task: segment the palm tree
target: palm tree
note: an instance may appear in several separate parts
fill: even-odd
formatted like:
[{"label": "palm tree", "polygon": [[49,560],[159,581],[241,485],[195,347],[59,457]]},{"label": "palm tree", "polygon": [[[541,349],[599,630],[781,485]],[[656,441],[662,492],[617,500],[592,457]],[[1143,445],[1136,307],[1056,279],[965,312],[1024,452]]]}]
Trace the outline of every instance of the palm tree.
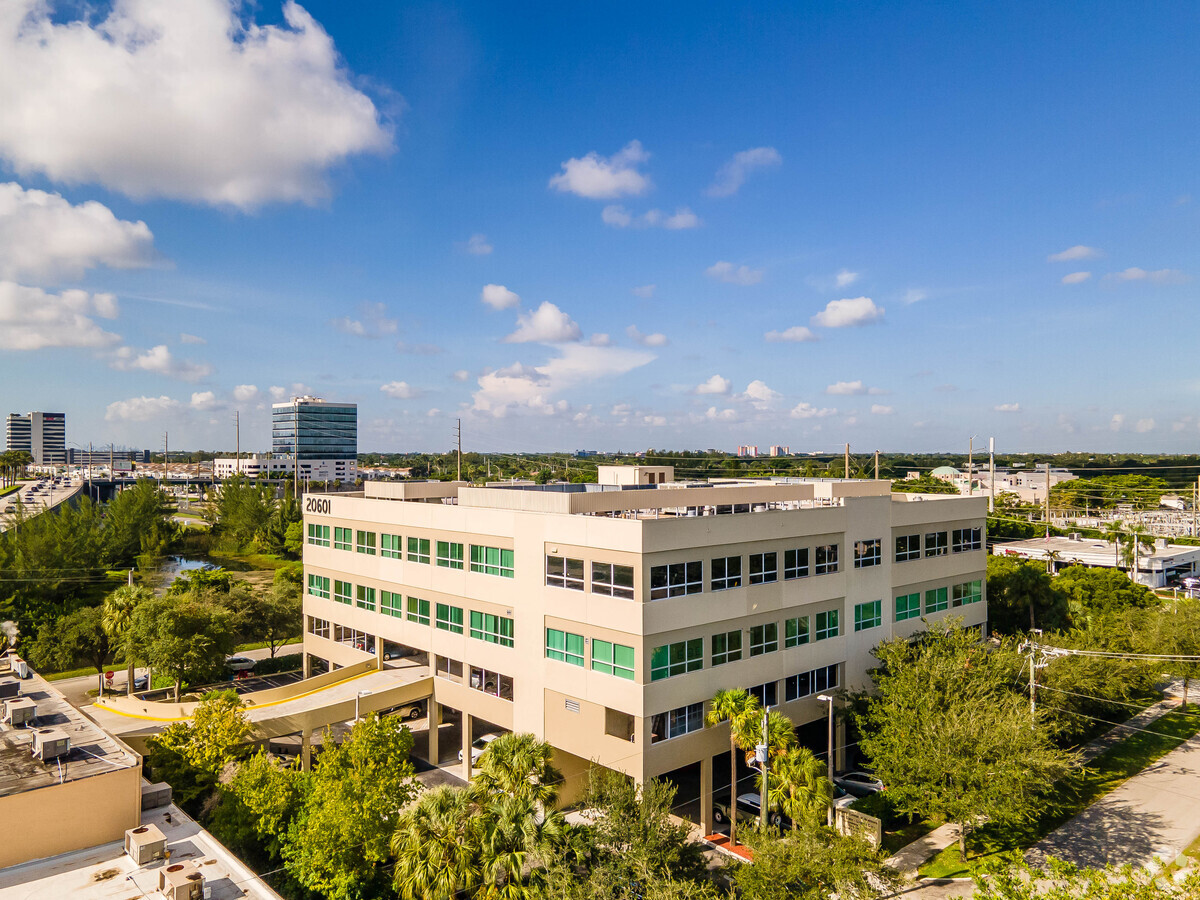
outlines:
[{"label": "palm tree", "polygon": [[452,897],[459,892],[472,889],[479,884],[481,874],[478,860],[474,852],[477,807],[465,790],[442,786],[426,792],[400,816],[390,844],[391,851],[396,860],[393,879],[398,894],[405,900],[423,900],[430,897]]},{"label": "palm tree", "polygon": [[1140,560],[1139,549],[1153,550],[1153,544],[1150,540],[1143,526],[1139,523],[1132,526],[1129,531],[1130,544],[1132,549],[1132,559],[1131,578],[1136,584]]},{"label": "palm tree", "polygon": [[1121,539],[1124,533],[1124,529],[1121,520],[1114,520],[1105,527],[1104,532],[1106,539],[1111,538],[1114,543],[1114,566],[1119,567],[1121,563],[1120,559],[1121,553]]},{"label": "palm tree", "polygon": [[741,689],[724,689],[715,693],[706,716],[706,724],[711,727],[728,721],[730,730],[730,846],[736,845],[737,754],[739,748],[738,737],[745,732],[744,722],[757,722],[761,720],[762,708],[758,700],[746,691]]},{"label": "palm tree", "polygon": [[482,811],[479,833],[479,865],[481,883],[475,897],[481,900],[523,900],[528,896],[530,887],[544,876],[546,860],[556,857],[568,840],[570,828],[558,812],[545,813],[527,797],[504,794],[492,797]]},{"label": "palm tree", "polygon": [[552,765],[553,747],[529,733],[506,733],[490,743],[479,759],[480,775],[471,783],[476,792],[476,798],[503,795],[515,796],[545,809],[554,806],[562,779],[561,773]]},{"label": "palm tree", "polygon": [[1046,550],[1047,566],[1047,573],[1053,576],[1056,571],[1057,563],[1061,560],[1062,556],[1061,552],[1056,550]]},{"label": "palm tree", "polygon": [[133,689],[135,662],[135,654],[133,626],[135,610],[139,604],[154,597],[151,591],[143,586],[125,585],[113,591],[103,600],[102,621],[104,630],[114,645],[123,647],[127,663],[127,695],[132,695]]},{"label": "palm tree", "polygon": [[[782,713],[773,710],[767,713],[767,752],[769,760],[775,760],[798,746],[793,723]],[[756,767],[755,746],[762,741],[762,715],[760,711],[757,720],[745,719],[739,720],[738,745],[746,751],[745,763],[749,766]],[[760,792],[762,785],[762,768],[760,764],[758,781]],[[731,822],[734,817],[731,813]]]},{"label": "palm tree", "polygon": [[791,748],[774,758],[771,762],[768,774],[768,805],[772,808],[780,808],[792,821],[792,829],[796,830],[798,822],[817,823],[823,818],[832,800],[833,788],[825,773],[825,764],[818,760],[808,747],[799,746]]}]

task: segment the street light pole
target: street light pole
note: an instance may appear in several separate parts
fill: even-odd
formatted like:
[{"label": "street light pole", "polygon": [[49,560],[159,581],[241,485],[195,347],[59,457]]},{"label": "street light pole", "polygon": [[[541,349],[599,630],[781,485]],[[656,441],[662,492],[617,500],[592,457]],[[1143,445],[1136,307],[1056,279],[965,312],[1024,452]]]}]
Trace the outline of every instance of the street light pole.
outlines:
[{"label": "street light pole", "polygon": [[[768,725],[769,707],[764,707],[762,722],[762,741],[756,748],[756,760],[760,765],[761,772],[760,795],[760,826],[765,828],[767,824],[768,765],[767,759],[769,747],[768,740]],[[736,810],[732,810],[731,814],[736,814]]]},{"label": "street light pole", "polygon": [[[820,694],[817,698],[819,702],[824,702],[829,704],[828,723],[828,759],[827,770],[828,778],[832,788],[834,775],[834,712],[833,697],[825,694]],[[827,814],[827,825],[833,826],[833,807],[832,798]]]},{"label": "street light pole", "polygon": [[357,692],[355,700],[355,721],[356,723],[360,721],[360,701],[362,697],[369,696],[373,693],[369,690],[363,690]]}]

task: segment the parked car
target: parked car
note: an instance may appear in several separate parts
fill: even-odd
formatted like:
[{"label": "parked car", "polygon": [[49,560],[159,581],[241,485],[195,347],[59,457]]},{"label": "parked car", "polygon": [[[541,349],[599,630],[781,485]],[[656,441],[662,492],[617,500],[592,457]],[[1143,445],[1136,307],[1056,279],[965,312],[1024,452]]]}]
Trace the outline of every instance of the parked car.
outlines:
[{"label": "parked car", "polygon": [[133,683],[133,688],[135,692],[146,691],[149,687],[149,679],[148,674],[144,673],[139,675],[135,676]]},{"label": "parked car", "polygon": [[865,797],[885,790],[883,783],[872,774],[860,771],[855,771],[834,777],[834,783],[856,797]]},{"label": "parked car", "polygon": [[253,658],[238,656],[231,656],[226,658],[225,663],[226,668],[234,672],[241,672],[248,671],[254,668],[256,662]]},{"label": "parked car", "polygon": [[[758,792],[747,792],[737,796],[737,817],[743,821],[758,821],[760,814],[760,798]],[[769,810],[768,815],[768,822],[773,826],[781,828],[791,828],[792,822],[788,816],[777,810]],[[833,792],[834,806],[839,807],[848,806],[857,798],[849,794],[843,789],[834,784]],[[713,819],[719,824],[729,821],[728,803],[714,799]]]},{"label": "parked car", "polygon": [[[471,761],[472,767],[477,765],[480,757],[489,744],[497,739],[500,735],[493,733],[487,733],[474,740],[471,745]],[[459,762],[463,761],[463,753],[460,749],[458,756]]]},{"label": "parked car", "polygon": [[405,719],[415,720],[425,716],[425,711],[424,704],[421,702],[411,704],[399,707],[394,710],[393,714]]}]

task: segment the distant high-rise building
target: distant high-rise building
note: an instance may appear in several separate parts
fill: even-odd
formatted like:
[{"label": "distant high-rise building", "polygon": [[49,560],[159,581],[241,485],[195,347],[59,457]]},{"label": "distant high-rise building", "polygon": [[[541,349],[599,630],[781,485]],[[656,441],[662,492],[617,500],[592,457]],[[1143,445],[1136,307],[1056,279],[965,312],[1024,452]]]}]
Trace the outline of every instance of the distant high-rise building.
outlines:
[{"label": "distant high-rise building", "polygon": [[790,447],[782,445],[772,445],[769,449],[769,455],[772,457],[779,457],[791,455]]},{"label": "distant high-rise building", "polygon": [[34,464],[43,465],[66,464],[65,413],[30,412],[24,415],[12,413],[7,416],[6,429],[7,449],[11,451],[26,451],[33,457]]},{"label": "distant high-rise building", "polygon": [[737,457],[757,457],[759,453],[757,445],[739,445],[737,452]]},{"label": "distant high-rise building", "polygon": [[333,481],[354,482],[357,477],[357,405],[353,403],[337,403],[305,395],[287,402],[272,404],[272,447],[274,455],[297,459],[299,477],[308,481]]}]

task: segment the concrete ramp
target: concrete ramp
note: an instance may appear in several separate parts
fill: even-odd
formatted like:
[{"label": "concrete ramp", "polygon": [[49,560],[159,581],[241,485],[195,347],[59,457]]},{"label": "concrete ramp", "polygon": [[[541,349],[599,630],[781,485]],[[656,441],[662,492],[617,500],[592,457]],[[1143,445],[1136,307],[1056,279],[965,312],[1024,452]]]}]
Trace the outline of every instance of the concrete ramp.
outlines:
[{"label": "concrete ramp", "polygon": [[[354,719],[357,699],[360,714],[416,703],[433,695],[433,679],[427,666],[410,665],[378,670],[372,660],[279,688],[242,695],[248,719],[253,727],[252,740],[262,740],[297,733],[307,734],[331,724]],[[101,726],[144,752],[146,739],[158,733],[173,722],[189,720],[197,703],[152,702],[125,697],[111,697],[91,705],[84,711]]]}]

